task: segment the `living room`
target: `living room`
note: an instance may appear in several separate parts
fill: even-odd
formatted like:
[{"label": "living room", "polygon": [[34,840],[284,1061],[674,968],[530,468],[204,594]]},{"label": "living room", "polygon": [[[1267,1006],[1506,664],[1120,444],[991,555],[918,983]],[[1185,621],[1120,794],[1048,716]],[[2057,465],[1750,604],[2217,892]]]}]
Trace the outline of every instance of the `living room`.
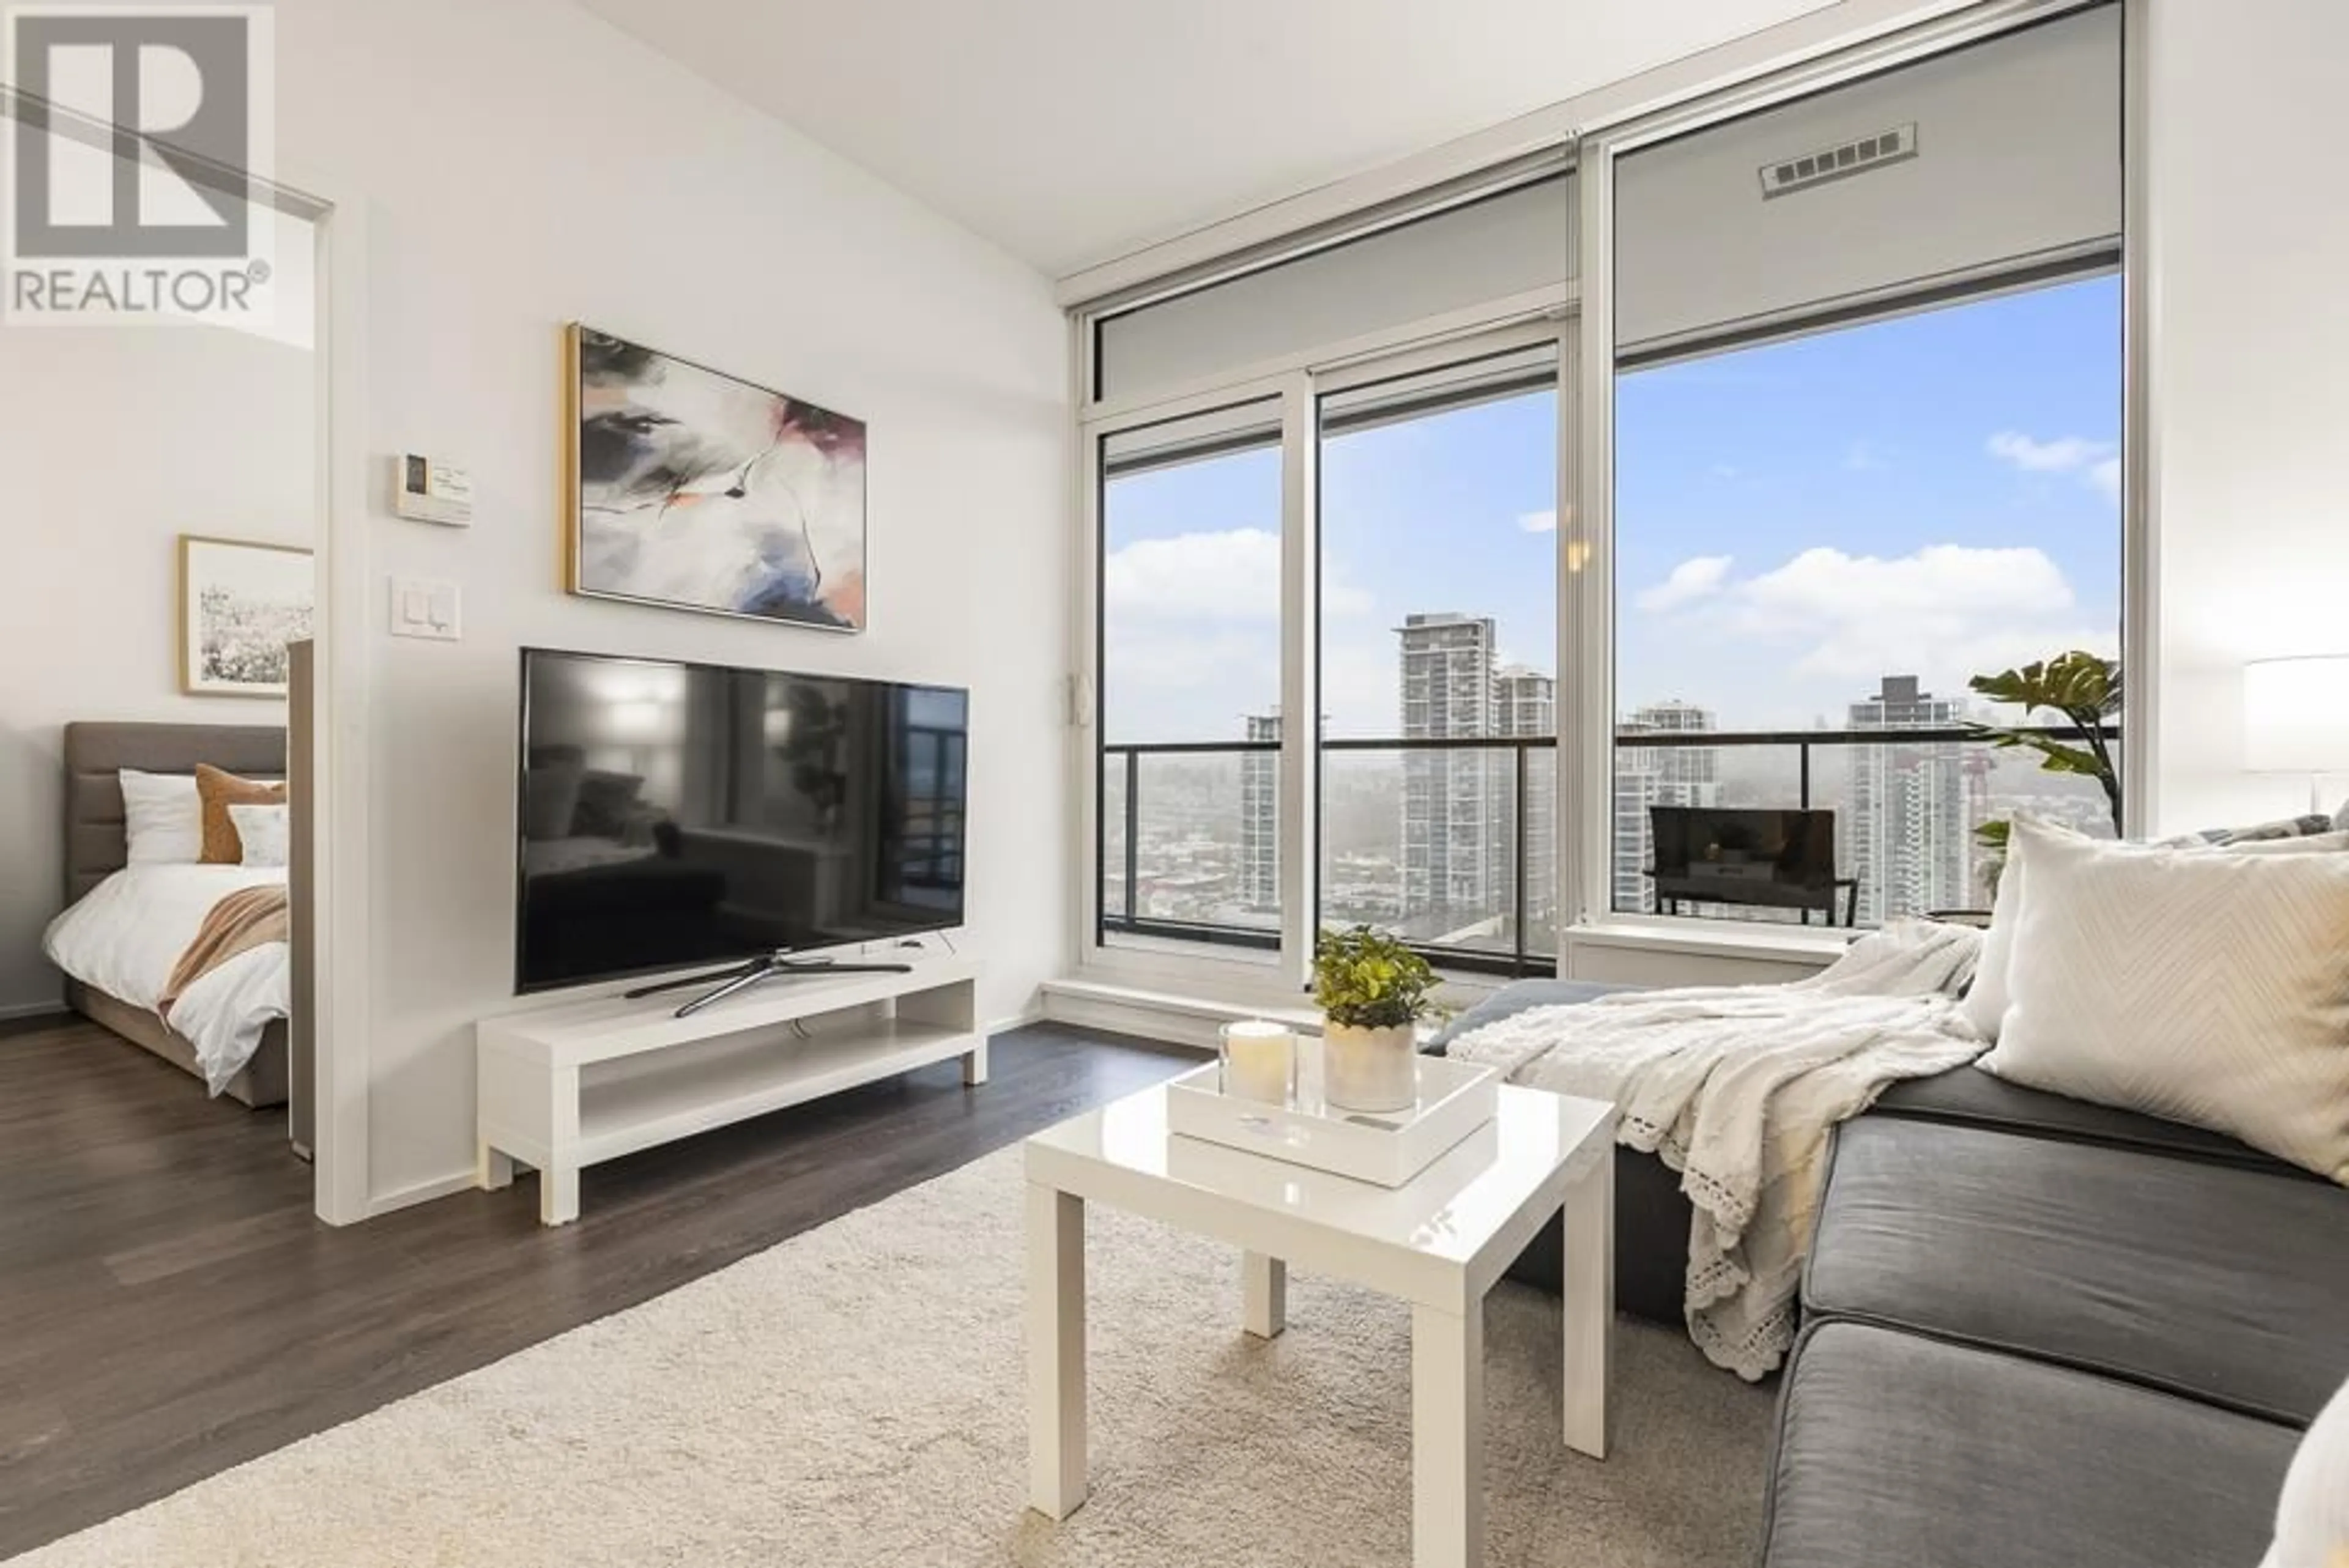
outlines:
[{"label": "living room", "polygon": [[[2330,500],[2344,333],[2329,291],[2349,245],[2313,129],[2349,33],[2317,0],[1737,0],[1099,12],[1058,0],[827,13],[724,0],[289,0],[241,9],[227,67],[165,6],[152,39],[73,5],[14,14],[0,104],[16,141],[1,374],[40,595],[0,717],[24,801],[9,846],[0,1296],[13,1322],[0,1550],[33,1562],[2042,1563],[2336,1562],[2349,1362],[2349,820],[2347,543]],[[265,443],[141,401],[163,340],[192,362],[270,333],[301,341],[316,410]],[[251,565],[181,556],[173,640],[170,542],[307,544],[299,634],[273,626],[271,707],[196,701]],[[275,213],[143,312],[123,211]],[[72,480],[203,446],[280,520],[197,521],[190,491]],[[138,102],[126,38],[223,88],[237,126]],[[239,1007],[234,1072],[194,1024]]]}]

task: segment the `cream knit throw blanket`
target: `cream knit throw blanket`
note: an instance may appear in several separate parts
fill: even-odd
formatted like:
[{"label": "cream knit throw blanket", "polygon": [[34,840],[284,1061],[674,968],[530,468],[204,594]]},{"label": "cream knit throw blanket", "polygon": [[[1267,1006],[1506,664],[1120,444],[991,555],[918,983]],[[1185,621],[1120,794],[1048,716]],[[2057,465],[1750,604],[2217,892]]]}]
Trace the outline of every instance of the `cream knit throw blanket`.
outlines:
[{"label": "cream knit throw blanket", "polygon": [[1973,970],[1982,935],[1969,927],[1905,921],[1863,937],[1820,975],[1789,985],[1695,988],[1611,995],[1586,1004],[1537,1007],[1467,1033],[1450,1043],[1448,1055],[1501,1069],[1512,1082],[1616,1103],[1620,1143],[1662,1157],[1693,1203],[1684,1308],[1691,1337],[1714,1363],[1754,1381],[1779,1366],[1792,1344],[1799,1276],[1811,1235],[1832,1128],[1867,1108],[1889,1084],[1966,1065],[1988,1047],[1960,1014],[1955,999]]}]

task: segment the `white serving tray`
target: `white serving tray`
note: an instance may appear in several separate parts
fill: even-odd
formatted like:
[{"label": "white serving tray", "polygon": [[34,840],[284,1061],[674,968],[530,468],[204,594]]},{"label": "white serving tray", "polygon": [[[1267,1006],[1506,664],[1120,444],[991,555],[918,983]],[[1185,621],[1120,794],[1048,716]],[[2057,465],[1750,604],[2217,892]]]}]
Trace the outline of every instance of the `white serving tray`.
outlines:
[{"label": "white serving tray", "polygon": [[1225,1095],[1220,1089],[1220,1064],[1212,1064],[1170,1080],[1166,1103],[1170,1131],[1392,1188],[1402,1186],[1496,1115],[1498,1078],[1494,1070],[1438,1057],[1420,1057],[1415,1064],[1420,1095],[1413,1108],[1390,1112],[1357,1112],[1326,1105],[1309,1079],[1286,1107]]}]

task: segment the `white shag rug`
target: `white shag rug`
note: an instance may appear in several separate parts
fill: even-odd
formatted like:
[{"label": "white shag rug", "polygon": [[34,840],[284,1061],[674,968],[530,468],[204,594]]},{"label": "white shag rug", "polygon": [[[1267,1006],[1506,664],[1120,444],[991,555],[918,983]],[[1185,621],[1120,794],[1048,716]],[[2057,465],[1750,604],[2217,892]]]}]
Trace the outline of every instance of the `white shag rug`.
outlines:
[{"label": "white shag rug", "polygon": [[[555,1568],[809,1564],[809,1568],[1155,1568],[1403,1565],[1409,1562],[1408,1311],[1385,1298],[1309,1276],[1292,1276],[1288,1333],[1268,1345],[1242,1336],[1237,1254],[1216,1245],[1096,1206],[1088,1213],[1092,1494],[1080,1512],[1057,1526],[1026,1511],[1020,1167],[1016,1148],[843,1218],[663,1296],[278,1451],[16,1561],[26,1568]],[[1566,1568],[1697,1568],[1748,1562],[1758,1537],[1770,1394],[1709,1367],[1682,1336],[1626,1322],[1619,1335],[1614,1456],[1601,1464],[1568,1453],[1560,1439],[1557,1303],[1506,1283],[1487,1305],[1488,1563]]]}]

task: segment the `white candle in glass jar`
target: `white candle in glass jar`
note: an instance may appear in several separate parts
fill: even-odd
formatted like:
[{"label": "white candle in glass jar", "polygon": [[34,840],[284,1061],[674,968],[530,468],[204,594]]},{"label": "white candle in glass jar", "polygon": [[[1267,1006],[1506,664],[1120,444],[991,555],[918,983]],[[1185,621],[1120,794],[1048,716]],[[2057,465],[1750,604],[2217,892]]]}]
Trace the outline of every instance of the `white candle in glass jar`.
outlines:
[{"label": "white candle in glass jar", "polygon": [[1226,1026],[1222,1031],[1223,1089],[1228,1096],[1283,1106],[1290,1098],[1294,1077],[1295,1042],[1293,1032],[1280,1024],[1259,1020],[1248,1020]]}]

